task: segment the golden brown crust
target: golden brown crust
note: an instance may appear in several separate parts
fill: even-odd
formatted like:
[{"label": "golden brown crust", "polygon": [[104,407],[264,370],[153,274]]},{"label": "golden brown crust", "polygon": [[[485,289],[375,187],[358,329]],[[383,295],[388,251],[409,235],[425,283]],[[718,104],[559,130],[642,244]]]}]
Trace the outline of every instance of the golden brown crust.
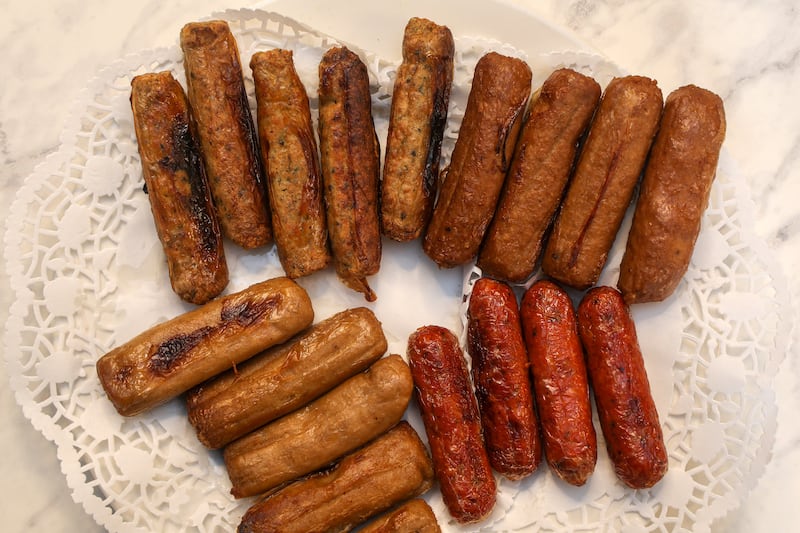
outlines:
[{"label": "golden brown crust", "polygon": [[407,502],[388,513],[378,518],[359,529],[360,533],[440,533],[441,531],[433,511],[424,499],[414,499]]}]

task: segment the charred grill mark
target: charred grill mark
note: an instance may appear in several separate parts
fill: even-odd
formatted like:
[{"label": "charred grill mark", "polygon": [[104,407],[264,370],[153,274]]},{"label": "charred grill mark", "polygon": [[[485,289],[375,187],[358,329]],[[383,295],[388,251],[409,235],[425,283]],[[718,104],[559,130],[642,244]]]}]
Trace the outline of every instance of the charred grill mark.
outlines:
[{"label": "charred grill mark", "polygon": [[244,327],[247,327],[260,320],[266,315],[271,314],[280,304],[282,299],[279,294],[274,294],[262,300],[254,301],[248,300],[241,302],[224,301],[220,316],[221,321],[220,328],[233,324]]},{"label": "charred grill mark", "polygon": [[432,114],[430,120],[430,137],[431,141],[428,146],[423,174],[423,184],[426,197],[431,197],[435,195],[443,135],[447,120],[450,88],[449,83],[440,83],[440,80],[449,80],[449,71],[452,67],[452,63],[442,62],[436,62],[436,71],[433,77],[435,89]]},{"label": "charred grill mark", "polygon": [[188,353],[204,339],[213,332],[215,328],[207,326],[188,333],[174,336],[164,341],[157,346],[154,352],[148,360],[148,367],[151,372],[159,376],[165,376],[178,366]]}]

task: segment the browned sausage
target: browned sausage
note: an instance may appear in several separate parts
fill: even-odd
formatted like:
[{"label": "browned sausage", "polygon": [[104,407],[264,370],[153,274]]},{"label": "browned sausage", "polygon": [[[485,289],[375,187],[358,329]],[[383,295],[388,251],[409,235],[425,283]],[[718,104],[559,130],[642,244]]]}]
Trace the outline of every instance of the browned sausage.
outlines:
[{"label": "browned sausage", "polygon": [[565,291],[552,282],[541,280],[534,283],[525,293],[521,302],[522,324],[530,362],[537,407],[544,440],[545,457],[552,470],[563,480],[573,485],[582,486],[594,471],[597,458],[597,443],[592,418],[587,372],[583,351],[578,334],[575,313],[571,299]]},{"label": "browned sausage", "polygon": [[447,268],[466,263],[475,257],[494,212],[513,153],[531,89],[531,69],[522,60],[490,52],[482,57],[477,63],[467,105],[449,167],[444,171],[445,175],[432,217],[423,241],[424,252],[441,267]]},{"label": "browned sausage", "polygon": [[177,295],[191,303],[202,304],[219,295],[227,285],[229,277],[219,225],[210,194],[199,150],[190,123],[188,103],[182,88],[169,71],[142,75],[133,78],[130,99],[144,180],[157,232],[165,254],[172,288]]},{"label": "browned sausage", "polygon": [[453,75],[454,43],[450,30],[429,20],[415,17],[410,19],[405,28],[402,49],[403,60],[398,69],[393,92],[381,191],[381,220],[383,233],[394,240],[409,241],[420,236],[428,224],[436,195],[441,144],[447,119],[449,99]]},{"label": "browned sausage", "polygon": [[250,249],[270,243],[272,238],[264,180],[258,149],[256,133],[243,80],[238,47],[226,21],[215,20],[188,24],[181,29],[180,42],[184,55],[188,97],[201,145],[206,171],[223,233],[240,246]]},{"label": "browned sausage", "polygon": [[550,226],[561,200],[574,164],[579,143],[589,125],[600,96],[600,86],[591,78],[569,69],[558,69],[550,75],[532,101],[530,112],[522,130],[495,216],[490,226],[479,255],[478,264],[484,275],[513,282],[523,282],[531,276],[539,258],[544,234]]},{"label": "browned sausage", "polygon": [[578,320],[580,336],[586,351],[587,365],[601,426],[609,455],[619,479],[634,489],[651,487],[663,477],[668,467],[668,458],[657,411],[652,395],[642,355],[639,347],[634,324],[621,294],[611,287],[595,287],[585,295],[578,308]]},{"label": "browned sausage", "polygon": [[726,129],[726,123],[723,103],[720,97],[710,91],[691,85],[676,90],[667,97],[659,131],[650,154],[621,266],[618,287],[628,303],[660,301],[672,294],[687,270],[700,229],[702,216],[707,206]]},{"label": "browned sausage", "polygon": [[482,277],[473,286],[468,307],[468,349],[472,362],[472,374],[481,415],[484,437],[490,463],[497,472],[512,480],[519,479],[531,474],[541,461],[542,449],[528,369],[529,363],[523,338],[516,296],[510,286],[502,282]]},{"label": "browned sausage", "polygon": [[605,90],[578,161],[575,172],[556,220],[542,260],[542,269],[548,275],[565,284],[584,290],[596,283],[605,264],[608,254],[632,197],[659,122],[662,106],[662,94],[655,81],[639,76],[629,76],[612,80]]},{"label": "browned sausage", "polygon": [[433,511],[424,499],[414,499],[405,503],[394,510],[376,519],[358,530],[361,533],[440,533],[441,531]]},{"label": "browned sausage", "polygon": [[326,267],[330,261],[317,146],[312,124],[308,97],[294,67],[292,51],[275,49],[254,54],[250,62],[254,80],[257,105],[257,118],[261,152],[266,174],[274,237],[279,258],[287,277],[294,278],[308,275]]},{"label": "browned sausage", "polygon": [[494,506],[496,499],[496,485],[483,441],[479,409],[472,389],[464,355],[454,334],[447,329],[437,326],[423,326],[411,334],[408,345],[408,357],[416,390],[420,410],[428,438],[434,465],[444,502],[453,518],[461,524],[476,522],[487,516]]}]

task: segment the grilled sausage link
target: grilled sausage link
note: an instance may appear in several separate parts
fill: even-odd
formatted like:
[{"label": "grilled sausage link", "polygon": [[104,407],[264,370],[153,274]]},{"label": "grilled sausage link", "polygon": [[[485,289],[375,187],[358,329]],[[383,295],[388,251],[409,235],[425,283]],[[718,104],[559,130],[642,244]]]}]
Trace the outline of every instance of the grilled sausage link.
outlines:
[{"label": "grilled sausage link", "polygon": [[640,76],[628,76],[612,80],[604,92],[559,213],[557,217],[542,260],[543,272],[563,283],[579,289],[585,289],[596,283],[630,202],[658,126],[662,108],[662,94],[655,81]]},{"label": "grilled sausage link", "polygon": [[479,409],[471,387],[469,375],[465,360],[457,339],[451,331],[438,326],[423,326],[410,335],[408,345],[408,357],[421,414],[427,434],[437,478],[439,482],[444,502],[453,518],[461,524],[476,522],[487,516],[494,506],[496,499],[496,485],[483,441]]},{"label": "grilled sausage link", "polygon": [[310,299],[304,289],[288,278],[275,278],[254,285],[240,292],[215,299],[203,306],[155,326],[105,354],[96,363],[97,373],[105,392],[120,414],[128,416],[135,415],[178,396],[192,387],[245,360],[266,348],[285,341],[313,322],[313,311]]},{"label": "grilled sausage link", "polygon": [[636,489],[651,487],[663,477],[668,468],[668,457],[656,407],[652,395],[642,355],[639,347],[634,324],[621,294],[611,287],[595,287],[585,295],[578,308],[578,323],[580,336],[586,351],[587,365],[601,426],[609,454],[618,477],[629,486]]},{"label": "grilled sausage link", "polygon": [[694,86],[687,86],[675,90],[667,97],[659,131],[652,149],[642,183],[624,256],[622,260],[618,285],[627,303],[660,301],[672,294],[687,270],[700,229],[702,216],[707,206],[726,129],[724,107],[721,98],[710,91]]},{"label": "grilled sausage link", "polygon": [[398,507],[394,510],[376,519],[359,529],[359,533],[440,533],[441,531],[433,511],[424,499],[413,499]]},{"label": "grilled sausage link", "polygon": [[582,486],[594,471],[597,458],[597,441],[593,423],[586,366],[577,328],[575,313],[571,299],[565,291],[552,282],[541,280],[534,283],[525,293],[521,302],[521,312],[523,328],[530,363],[537,408],[543,436],[545,456],[550,467],[561,479],[573,485]]},{"label": "grilled sausage link", "polygon": [[468,350],[472,360],[472,375],[481,416],[487,452],[491,466],[499,473],[512,480],[520,479],[531,474],[541,461],[542,449],[528,369],[529,364],[522,333],[519,311],[515,294],[506,283],[482,277],[474,284],[468,306]]},{"label": "grilled sausage link", "polygon": [[144,180],[158,236],[166,257],[172,290],[185,301],[202,305],[220,294],[228,284],[229,276],[218,220],[211,198],[201,156],[191,128],[188,103],[182,88],[169,72],[138,75],[132,80],[130,99]]},{"label": "grilled sausage link", "polygon": [[393,240],[410,241],[420,236],[428,224],[436,195],[442,138],[446,124],[453,73],[454,43],[450,30],[429,20],[415,17],[410,19],[405,28],[402,49],[403,60],[397,71],[393,92],[381,191],[381,220],[383,233]]},{"label": "grilled sausage link", "polygon": [[263,174],[255,129],[243,80],[238,47],[226,21],[216,20],[185,25],[180,32],[180,42],[184,55],[188,97],[191,108],[192,117],[196,124],[213,199],[218,212],[223,233],[238,245],[250,249],[271,243],[272,236]]}]

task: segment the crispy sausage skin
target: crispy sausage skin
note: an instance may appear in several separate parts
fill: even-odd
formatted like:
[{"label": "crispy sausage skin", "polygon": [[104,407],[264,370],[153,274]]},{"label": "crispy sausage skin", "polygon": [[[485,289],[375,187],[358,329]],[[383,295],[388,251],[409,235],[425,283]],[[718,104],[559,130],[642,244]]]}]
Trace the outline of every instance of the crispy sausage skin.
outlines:
[{"label": "crispy sausage skin", "polygon": [[413,383],[408,366],[399,355],[391,355],[377,361],[366,371],[348,379],[316,400],[297,410],[235,441],[224,449],[224,459],[232,485],[231,493],[237,498],[261,494],[292,480],[321,468],[359,447],[388,430],[401,420],[413,392]]},{"label": "crispy sausage skin", "polygon": [[187,396],[187,406],[189,421],[195,428],[199,440],[208,448],[219,448],[257,428],[306,404],[355,374],[365,369],[386,352],[387,342],[380,323],[368,308],[355,308],[340,312],[316,324],[288,342],[265,351],[244,364],[193,389]]},{"label": "crispy sausage skin", "polygon": [[215,20],[187,24],[181,30],[180,43],[184,56],[188,95],[193,120],[196,124],[213,199],[218,212],[223,233],[238,245],[250,249],[271,243],[272,237],[266,192],[256,133],[243,80],[238,47],[226,21]]},{"label": "crispy sausage skin", "polygon": [[542,261],[544,273],[565,284],[580,289],[585,289],[595,284],[605,264],[608,254],[632,197],[653,139],[657,131],[663,103],[662,94],[655,81],[639,76],[628,76],[612,80],[604,92],[579,158],[576,169],[553,227]]},{"label": "crispy sausage skin", "polygon": [[313,129],[308,96],[295,70],[292,51],[275,49],[256,53],[251,58],[250,65],[253,75],[257,105],[257,120],[262,160],[265,167],[274,238],[279,258],[287,276],[294,279],[324,269],[330,261],[317,146]]},{"label": "crispy sausage skin", "polygon": [[455,335],[447,329],[437,326],[423,326],[410,335],[407,353],[421,413],[428,439],[435,469],[444,502],[453,518],[461,524],[476,522],[487,516],[493,508],[496,500],[496,485],[483,440],[479,409],[471,387],[469,375],[464,356]]},{"label": "crispy sausage skin", "polygon": [[601,91],[599,84],[591,78],[569,69],[558,69],[550,75],[533,99],[528,116],[522,129],[495,216],[488,230],[479,255],[478,264],[484,275],[516,283],[524,282],[533,274],[540,255],[545,232],[550,226],[560,203],[575,161],[579,143],[588,127],[600,97]]},{"label": "crispy sausage skin", "polygon": [[432,211],[437,189],[441,144],[447,119],[450,92],[452,83],[454,56],[454,41],[450,30],[427,19],[414,17],[409,20],[405,28],[402,49],[403,60],[398,69],[394,86],[381,189],[381,220],[383,233],[390,238],[399,241],[409,241],[419,237],[427,226]]},{"label": "crispy sausage skin", "polygon": [[434,475],[430,458],[424,444],[411,426],[405,422],[400,423],[362,448],[345,457],[331,469],[297,481],[268,496],[251,507],[244,516],[238,528],[238,533],[319,533],[350,530],[358,524],[404,500],[418,496],[429,490],[433,483]]},{"label": "crispy sausage skin", "polygon": [[425,500],[417,498],[410,500],[392,511],[376,519],[359,529],[359,533],[440,533],[441,531],[433,511]]},{"label": "crispy sausage skin", "polygon": [[499,473],[512,480],[520,479],[531,474],[537,467],[542,457],[542,449],[528,369],[529,363],[523,338],[516,296],[510,286],[505,283],[488,278],[480,278],[473,286],[468,307],[468,350],[472,360],[472,375],[481,416],[487,452],[491,466]]},{"label": "crispy sausage skin", "polygon": [[171,284],[175,293],[185,301],[196,304],[204,304],[221,293],[227,285],[229,278],[220,229],[210,193],[198,146],[191,128],[188,103],[182,88],[169,72],[158,72],[133,77],[130,98],[143,175],[156,229],[166,257]]},{"label": "crispy sausage skin", "polygon": [[621,294],[612,287],[595,287],[585,295],[578,308],[578,323],[580,336],[586,351],[587,365],[601,426],[609,454],[619,479],[634,489],[651,487],[663,477],[668,468],[668,457],[656,407],[652,397],[642,355],[639,347],[634,324]]},{"label": "crispy sausage skin", "polygon": [[441,267],[447,268],[466,263],[476,256],[486,230],[492,218],[514,150],[525,109],[531,90],[531,69],[521,60],[490,51],[477,62],[465,112],[449,166],[444,170],[445,175],[432,217],[423,240],[423,251]]},{"label": "crispy sausage skin", "polygon": [[545,456],[550,467],[561,479],[575,486],[582,486],[594,471],[597,458],[597,443],[595,430],[593,425],[587,373],[583,350],[578,333],[574,307],[568,294],[556,284],[545,280],[538,280],[524,294],[521,303],[522,326],[530,362],[537,407],[544,441]]},{"label": "crispy sausage skin", "polygon": [[97,373],[105,392],[121,415],[132,416],[165,402],[267,348],[285,341],[312,323],[314,315],[310,299],[304,289],[288,278],[275,278],[254,285],[242,291],[215,299],[203,306],[155,326],[105,354],[96,363]]},{"label": "crispy sausage skin", "polygon": [[720,97],[705,89],[690,85],[675,90],[667,97],[659,131],[652,149],[642,183],[624,256],[622,260],[618,285],[627,303],[660,301],[671,295],[686,272],[700,230],[702,216],[707,206],[726,129],[726,123],[723,103]]},{"label": "crispy sausage skin", "polygon": [[347,287],[362,293],[369,302],[377,298],[365,278],[378,272],[381,258],[381,238],[379,216],[379,146],[371,112],[371,99],[367,68],[357,55],[345,47],[333,47],[325,53],[319,66],[319,131],[322,169],[329,234],[337,275]]}]

